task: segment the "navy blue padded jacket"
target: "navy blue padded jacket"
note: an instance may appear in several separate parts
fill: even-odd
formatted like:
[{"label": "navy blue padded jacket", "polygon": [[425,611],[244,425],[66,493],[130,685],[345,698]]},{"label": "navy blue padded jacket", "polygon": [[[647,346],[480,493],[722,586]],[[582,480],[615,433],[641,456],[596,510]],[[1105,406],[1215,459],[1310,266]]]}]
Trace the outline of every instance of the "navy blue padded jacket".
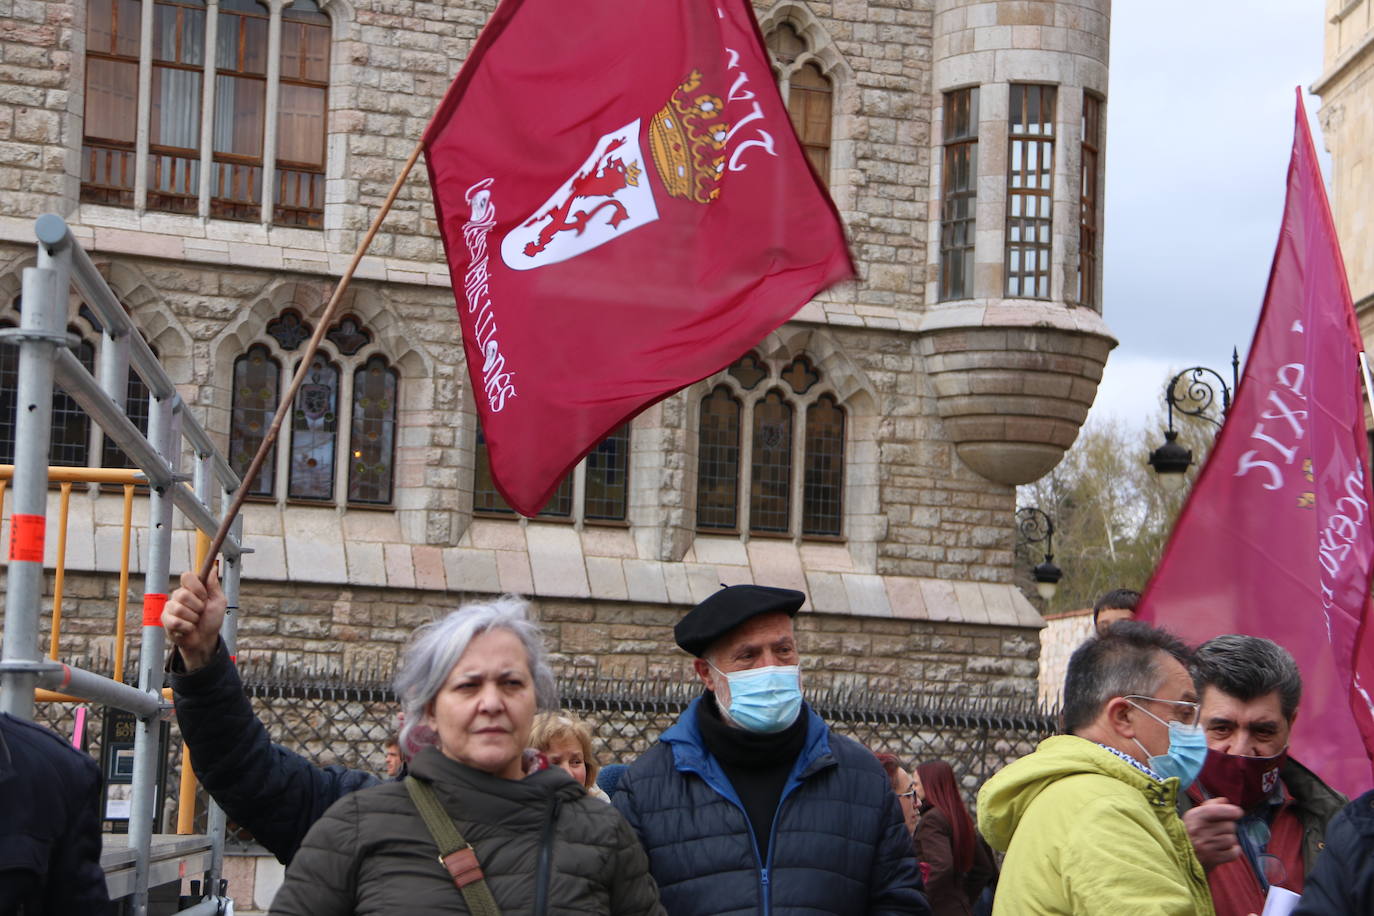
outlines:
[{"label": "navy blue padded jacket", "polygon": [[694,701],[672,728],[622,776],[613,802],[636,831],[649,856],[651,871],[669,916],[799,916],[931,913],[922,892],[912,841],[887,775],[873,754],[852,739],[831,733],[825,722],[806,705],[800,713],[809,718],[805,744],[789,776],[772,825],[768,862],[761,861],[746,812],[720,765],[706,750],[695,720],[701,698]]}]

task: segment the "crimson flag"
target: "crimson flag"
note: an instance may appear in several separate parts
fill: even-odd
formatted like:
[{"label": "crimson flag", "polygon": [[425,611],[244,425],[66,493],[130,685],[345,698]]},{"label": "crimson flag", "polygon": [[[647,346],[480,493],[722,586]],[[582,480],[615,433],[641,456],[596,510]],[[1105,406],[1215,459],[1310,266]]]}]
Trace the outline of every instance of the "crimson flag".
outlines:
[{"label": "crimson flag", "polygon": [[730,364],[793,314],[817,292],[854,273],[838,215],[805,159],[775,85],[749,0],[660,0],[650,3],[502,0],[424,135],[425,153],[462,325],[467,364],[496,485],[511,506],[528,517],[537,513],[569,470],[607,434],[646,406]]},{"label": "crimson flag", "polygon": [[1292,739],[1293,754],[1351,797],[1369,788],[1374,747],[1374,711],[1367,690],[1374,686],[1374,655],[1359,649],[1365,640],[1374,544],[1366,432],[1360,382],[1361,341],[1325,191],[1299,93],[1283,223],[1262,310],[1236,400],[1175,527],[1161,561],[1142,598],[1139,612],[1196,644],[1219,634],[1241,633],[1267,637],[1289,649],[1303,672],[1304,696]]}]

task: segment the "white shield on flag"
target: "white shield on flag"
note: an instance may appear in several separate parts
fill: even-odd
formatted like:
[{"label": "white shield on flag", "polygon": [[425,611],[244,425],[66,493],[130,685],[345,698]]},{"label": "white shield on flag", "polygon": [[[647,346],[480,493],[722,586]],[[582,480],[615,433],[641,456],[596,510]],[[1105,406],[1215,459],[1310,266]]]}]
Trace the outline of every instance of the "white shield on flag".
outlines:
[{"label": "white shield on flag", "polygon": [[571,259],[659,218],[639,142],[640,118],[617,130],[603,135],[580,168],[533,214],[505,236],[501,245],[502,261],[513,270],[526,270]]}]

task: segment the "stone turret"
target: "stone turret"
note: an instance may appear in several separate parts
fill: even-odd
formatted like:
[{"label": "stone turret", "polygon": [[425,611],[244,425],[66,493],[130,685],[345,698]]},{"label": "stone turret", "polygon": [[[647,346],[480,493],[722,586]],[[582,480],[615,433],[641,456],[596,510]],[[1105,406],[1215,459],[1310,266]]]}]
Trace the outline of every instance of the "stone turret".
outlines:
[{"label": "stone turret", "polygon": [[937,0],[935,7],[929,272],[920,342],[945,427],[963,461],[987,479],[1010,485],[1031,482],[1051,470],[1074,440],[1091,406],[1108,353],[1116,344],[1101,317],[1101,258],[1110,0]]}]

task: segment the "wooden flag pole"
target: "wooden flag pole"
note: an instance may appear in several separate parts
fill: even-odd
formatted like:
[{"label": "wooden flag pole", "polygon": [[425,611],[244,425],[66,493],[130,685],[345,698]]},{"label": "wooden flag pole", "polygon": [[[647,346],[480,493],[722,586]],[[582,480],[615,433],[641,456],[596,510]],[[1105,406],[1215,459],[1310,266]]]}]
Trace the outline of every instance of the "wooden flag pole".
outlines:
[{"label": "wooden flag pole", "polygon": [[355,252],[350,263],[341,277],[316,326],[289,386],[277,409],[269,429],[244,475],[228,509],[223,513],[219,527],[205,555],[198,573],[200,579],[206,582],[231,525],[246,498],[250,482],[255,479],[279,433],[280,428],[310,367],[311,362],[355,272],[423,150],[423,139],[417,143]]}]

